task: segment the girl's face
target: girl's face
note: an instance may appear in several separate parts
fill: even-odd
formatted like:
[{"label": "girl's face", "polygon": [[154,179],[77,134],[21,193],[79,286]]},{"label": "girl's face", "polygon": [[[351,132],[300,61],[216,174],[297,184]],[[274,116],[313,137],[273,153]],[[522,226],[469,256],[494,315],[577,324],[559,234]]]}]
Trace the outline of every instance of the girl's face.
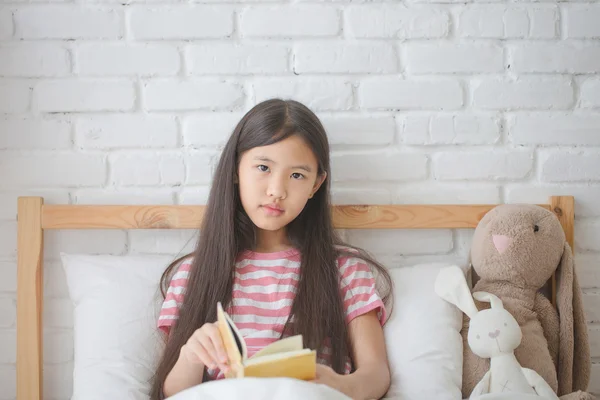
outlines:
[{"label": "girl's face", "polygon": [[325,174],[319,176],[317,160],[309,146],[297,134],[278,142],[267,146],[253,148],[242,154],[238,170],[240,196],[243,208],[249,217],[258,228],[267,231],[276,231],[283,228],[300,214],[309,199],[318,189],[325,179]]}]

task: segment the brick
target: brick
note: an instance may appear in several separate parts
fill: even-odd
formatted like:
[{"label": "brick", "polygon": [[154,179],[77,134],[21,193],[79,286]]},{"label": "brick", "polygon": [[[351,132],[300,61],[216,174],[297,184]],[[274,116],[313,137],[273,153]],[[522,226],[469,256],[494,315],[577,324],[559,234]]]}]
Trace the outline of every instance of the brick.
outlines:
[{"label": "brick", "polygon": [[593,394],[596,396],[600,396],[600,363],[596,362],[592,364],[591,369],[590,379],[589,383],[588,392]]},{"label": "brick", "polygon": [[332,200],[333,204],[340,205],[383,204],[381,205],[391,204],[392,200],[392,196],[390,190],[383,188],[363,188],[365,187],[357,188],[341,188],[334,185],[332,187]]},{"label": "brick", "polygon": [[74,324],[73,317],[73,305],[70,299],[65,298],[61,299],[47,298],[49,299],[44,299],[43,316],[45,328],[73,328]]},{"label": "brick", "polygon": [[45,233],[44,255],[45,259],[56,261],[60,260],[60,253],[99,254],[122,255],[126,253],[127,249],[126,231],[122,230],[106,230],[98,229],[81,231],[81,230],[61,230],[60,230]]},{"label": "brick", "polygon": [[600,115],[556,113],[538,113],[534,114],[518,114],[509,119],[509,137],[511,142],[521,145],[533,144],[544,145],[600,145]]},{"label": "brick", "polygon": [[566,5],[563,5],[563,17],[565,21],[564,25],[566,28],[565,36],[570,39],[575,38],[600,38],[600,26],[598,22],[600,19],[600,4],[570,4]]},{"label": "brick", "polygon": [[458,81],[449,79],[427,80],[405,80],[396,78],[379,77],[366,79],[359,84],[359,103],[361,108],[372,109],[433,109],[437,110],[456,109],[462,107],[464,103],[462,87]]},{"label": "brick", "polygon": [[239,107],[243,100],[243,88],[239,84],[205,80],[201,81],[159,80],[152,80],[144,84],[144,99],[147,110],[158,110],[177,111],[205,109],[230,109]]},{"label": "brick", "polygon": [[332,7],[316,5],[304,6],[305,5],[289,6],[282,5],[280,6],[255,6],[244,9],[240,14],[240,33],[242,37],[261,37],[280,38],[303,37],[323,37],[336,35],[340,32],[341,24],[338,10]]},{"label": "brick", "polygon": [[61,261],[48,261],[44,263],[44,296],[51,298],[65,298],[69,297],[69,291],[65,272]]},{"label": "brick", "polygon": [[290,71],[289,62],[290,47],[274,43],[260,44],[218,43],[205,44],[191,46],[187,49],[188,71],[193,74],[227,74],[244,75],[259,74],[286,73]]},{"label": "brick", "polygon": [[345,79],[335,78],[305,78],[271,78],[269,79],[259,78],[254,81],[252,85],[257,103],[268,99],[277,97],[288,99],[294,99],[301,102],[314,111],[333,110],[347,110],[351,108],[353,103],[353,91],[351,83]]},{"label": "brick", "polygon": [[[0,292],[12,292],[16,293],[17,285],[17,270],[16,261],[0,261],[0,273],[3,277],[0,281]],[[0,364],[2,364],[1,357],[2,351],[0,351]],[[0,344],[3,342],[0,340]]]},{"label": "brick", "polygon": [[233,32],[233,10],[227,7],[175,5],[164,7],[135,7],[131,9],[130,24],[131,32],[136,39],[155,39],[159,40],[170,39],[179,39],[228,38]]},{"label": "brick", "polygon": [[118,76],[125,75],[141,76],[174,75],[180,71],[180,55],[177,47],[170,45],[146,44],[135,45],[123,44],[89,44],[79,46],[76,51],[78,74],[83,75],[93,75],[97,76],[114,75]]},{"label": "brick", "polygon": [[445,254],[452,250],[453,244],[452,233],[448,230],[433,230],[426,229],[413,231],[407,230],[348,230],[346,233],[348,242],[366,249],[377,256],[390,255]]},{"label": "brick", "polygon": [[104,81],[94,80],[66,79],[68,80],[52,80],[39,82],[34,89],[34,100],[39,111],[46,112],[74,112],[97,111],[128,111],[134,108],[136,97],[135,89],[132,82],[121,80],[117,81],[109,80]]},{"label": "brick", "polygon": [[6,39],[12,37],[14,29],[13,22],[13,16],[11,11],[8,8],[0,10],[0,39]]},{"label": "brick", "polygon": [[42,76],[46,77],[59,76],[64,76],[70,73],[71,69],[71,62],[69,53],[66,47],[62,45],[41,43],[20,43],[16,44],[8,44],[0,45],[0,75],[4,76],[25,77],[37,77]]},{"label": "brick", "polygon": [[600,152],[596,151],[573,151],[568,150],[564,151],[547,151],[541,152],[540,156],[542,169],[541,172],[541,180],[545,182],[579,182],[596,181],[600,180]]},{"label": "brick", "polygon": [[600,185],[539,185],[531,183],[520,185],[512,185],[505,188],[507,202],[514,203],[530,203],[541,204],[548,203],[550,196],[558,196],[563,195],[570,196],[574,196],[575,200],[577,217],[600,217],[600,204],[598,200],[600,197]]},{"label": "brick", "polygon": [[187,179],[185,184],[199,185],[203,185],[211,183],[215,165],[218,163],[217,154],[213,152],[194,152],[186,156]]},{"label": "brick", "polygon": [[600,107],[600,79],[596,78],[590,78],[583,82],[580,88],[580,107]]},{"label": "brick", "polygon": [[16,258],[17,253],[17,221],[0,221],[0,257]]},{"label": "brick", "polygon": [[179,185],[184,182],[185,174],[185,167],[183,158],[181,154],[173,153],[139,153],[120,153],[109,155],[109,160],[111,167],[111,180],[112,184],[120,186],[140,186],[163,185]]},{"label": "brick", "polygon": [[600,357],[600,326],[594,325],[595,326],[590,326],[588,332],[590,344],[590,357],[595,358]]},{"label": "brick", "polygon": [[327,132],[328,138],[331,145],[387,145],[393,143],[395,134],[395,121],[392,115],[365,115],[343,114],[330,114],[328,115],[320,115],[319,117]]},{"label": "brick", "polygon": [[490,150],[489,152],[480,152],[462,151],[438,153],[433,158],[434,175],[436,179],[443,180],[512,180],[523,179],[529,176],[533,167],[533,154],[528,151],[509,151],[505,150],[497,151]]},{"label": "brick", "polygon": [[[575,237],[574,241],[576,252],[583,251],[593,251],[597,252],[600,251],[600,223],[596,220],[589,220],[585,219],[583,220],[578,220],[575,226]],[[600,322],[600,319],[595,320]]]},{"label": "brick", "polygon": [[123,17],[122,12],[90,5],[40,5],[33,7],[24,7],[15,11],[16,37],[20,39],[61,39],[65,40],[84,39],[121,39],[123,35]]},{"label": "brick", "polygon": [[137,188],[109,188],[105,189],[82,189],[74,192],[73,197],[74,204],[111,205],[138,205],[142,204],[165,205],[170,205],[174,203],[174,194],[171,188],[145,188],[141,189]]},{"label": "brick", "polygon": [[44,335],[44,361],[48,363],[64,363],[73,360],[74,350],[73,335],[73,331],[59,331],[55,332],[46,332]]},{"label": "brick", "polygon": [[25,112],[29,110],[31,102],[31,97],[32,85],[29,81],[2,79],[0,77],[0,93],[3,93],[0,97],[0,113],[8,113],[8,114]]},{"label": "brick", "polygon": [[142,114],[117,114],[113,115],[94,115],[79,118],[76,123],[76,129],[77,147],[88,149],[139,148],[172,148],[177,146],[178,140],[178,130],[177,121],[172,116],[161,116]]},{"label": "brick", "polygon": [[405,204],[496,204],[501,203],[500,190],[499,186],[493,184],[483,185],[479,183],[466,183],[424,182],[413,184],[404,184],[396,190],[394,198],[394,203]]},{"label": "brick", "polygon": [[340,42],[307,42],[297,44],[294,50],[294,70],[296,74],[317,73],[388,73],[397,72],[399,67],[398,58],[393,44],[382,42],[360,42],[356,43]]},{"label": "brick", "polygon": [[511,47],[512,62],[510,69],[513,71],[523,73],[594,73],[600,70],[600,45],[564,44],[529,43],[531,44],[515,45]]},{"label": "brick", "polygon": [[478,79],[472,81],[473,105],[478,108],[499,110],[506,109],[564,109],[569,108],[573,105],[574,89],[571,80],[567,78],[537,78],[530,77],[517,80],[499,79],[500,78]]},{"label": "brick", "polygon": [[402,141],[406,144],[413,145],[470,145],[493,144],[497,143],[500,138],[500,122],[496,116],[479,116],[456,114],[448,115],[410,115],[403,117],[397,117],[400,127]]},{"label": "brick", "polygon": [[0,386],[3,389],[0,393],[0,400],[14,400],[16,397],[16,384],[17,380],[16,373],[16,366],[12,365],[0,365]]},{"label": "brick", "polygon": [[44,399],[57,400],[71,399],[73,394],[73,368],[74,366],[73,362],[64,363],[45,365],[43,380]]},{"label": "brick", "polygon": [[3,176],[3,185],[20,187],[37,186],[51,187],[56,186],[62,187],[75,186],[98,186],[104,184],[106,177],[106,165],[104,156],[78,153],[70,153],[66,154],[40,154],[35,156],[35,168],[32,168],[32,158],[28,155],[0,155],[0,176]]},{"label": "brick", "polygon": [[186,188],[181,191],[178,195],[178,204],[187,205],[204,205],[208,203],[208,201],[210,190],[210,186],[203,186],[205,187],[190,188]]},{"label": "brick", "polygon": [[600,285],[600,254],[588,252],[584,253],[575,252],[575,263],[578,282],[581,288],[585,289],[594,288],[598,288]]},{"label": "brick", "polygon": [[[3,188],[3,190],[0,194],[0,220],[5,219],[16,220],[18,197],[23,196],[38,196],[44,198],[44,204],[69,204],[69,194],[67,190],[41,189],[26,188],[18,190],[12,191]],[[41,186],[41,183],[37,183],[33,186]]]},{"label": "brick", "polygon": [[0,328],[12,328],[16,326],[16,301],[12,298],[0,298],[0,313],[3,317],[0,320]]},{"label": "brick", "polygon": [[332,169],[333,181],[401,181],[425,179],[427,176],[427,156],[422,154],[410,153],[402,153],[391,150],[366,153],[332,153]]},{"label": "brick", "polygon": [[189,116],[184,118],[183,123],[183,140],[186,147],[200,148],[201,147],[214,147],[223,148],[240,120],[244,116],[240,113],[207,113]]},{"label": "brick", "polygon": [[194,251],[197,241],[197,231],[193,230],[168,230],[160,232],[153,230],[133,230],[129,232],[130,244],[130,254],[162,254],[183,255],[191,253]]},{"label": "brick", "polygon": [[16,364],[16,343],[17,339],[16,334],[16,330],[6,330],[2,329],[0,332],[0,364]]},{"label": "brick", "polygon": [[600,322],[600,294],[592,292],[583,292],[583,304],[586,317],[589,322]]},{"label": "brick", "polygon": [[411,43],[406,46],[406,58],[405,62],[407,72],[414,74],[445,73],[482,73],[503,72],[504,68],[503,55],[503,48],[495,44],[462,44],[458,43],[447,44],[437,43],[433,44],[425,43]]},{"label": "brick", "polygon": [[27,119],[23,118],[0,118],[0,149],[66,149],[72,147],[71,132],[71,125],[68,121],[56,120]]},{"label": "brick", "polygon": [[349,6],[344,10],[345,20],[344,32],[351,37],[362,38],[398,38],[403,39],[436,38],[445,37],[449,35],[450,18],[447,12],[435,7],[407,7],[403,5],[361,5],[359,6]]},{"label": "brick", "polygon": [[559,18],[558,9],[552,5],[534,5],[530,6],[512,5],[501,5],[487,4],[485,5],[469,5],[463,8],[458,17],[458,25],[457,32],[460,37],[512,39],[543,39],[556,38]]}]

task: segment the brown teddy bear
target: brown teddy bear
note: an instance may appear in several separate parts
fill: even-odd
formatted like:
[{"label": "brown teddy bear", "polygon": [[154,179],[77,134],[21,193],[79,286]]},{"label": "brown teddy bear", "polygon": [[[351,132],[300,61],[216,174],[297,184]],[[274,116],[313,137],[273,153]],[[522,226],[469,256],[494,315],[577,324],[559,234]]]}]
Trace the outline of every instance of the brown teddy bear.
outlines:
[{"label": "brown teddy bear", "polygon": [[[538,205],[502,205],[494,208],[483,217],[475,230],[470,255],[474,276],[473,292],[480,291],[491,293],[501,299],[505,307],[518,321],[523,335],[521,344],[515,351],[515,355],[522,367],[534,369],[562,399],[593,399],[594,397],[584,392],[589,384],[591,364],[587,326],[582,304],[582,296],[575,273],[572,253],[559,220],[553,213],[539,206]],[[467,340],[469,320],[465,316],[465,325],[462,330],[464,359],[463,370],[463,397],[467,398],[489,368],[489,360],[480,358],[470,351]],[[557,282],[557,310],[541,292],[555,271]],[[488,303],[477,303],[478,309],[489,308]]]}]

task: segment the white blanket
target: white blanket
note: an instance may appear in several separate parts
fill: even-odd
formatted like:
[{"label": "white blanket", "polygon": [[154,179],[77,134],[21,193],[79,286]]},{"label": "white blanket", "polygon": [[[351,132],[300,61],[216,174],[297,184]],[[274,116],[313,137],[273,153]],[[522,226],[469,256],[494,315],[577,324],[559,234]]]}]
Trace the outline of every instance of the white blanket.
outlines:
[{"label": "white blanket", "polygon": [[168,398],[168,400],[220,400],[224,399],[233,400],[278,400],[282,399],[287,400],[351,400],[349,397],[327,386],[288,378],[245,378],[241,379],[230,379],[207,382],[188,389]]}]

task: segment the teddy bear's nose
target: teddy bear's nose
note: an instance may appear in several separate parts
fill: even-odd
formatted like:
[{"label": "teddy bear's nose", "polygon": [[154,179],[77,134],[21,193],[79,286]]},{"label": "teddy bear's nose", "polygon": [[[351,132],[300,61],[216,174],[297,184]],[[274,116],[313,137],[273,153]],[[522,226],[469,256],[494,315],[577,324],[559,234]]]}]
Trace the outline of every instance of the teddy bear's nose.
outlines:
[{"label": "teddy bear's nose", "polygon": [[500,254],[501,254],[506,251],[506,250],[512,242],[512,240],[510,237],[503,235],[492,235],[492,239],[495,247]]},{"label": "teddy bear's nose", "polygon": [[500,330],[495,330],[494,332],[490,332],[488,333],[489,337],[493,339],[497,338],[500,334]]}]

